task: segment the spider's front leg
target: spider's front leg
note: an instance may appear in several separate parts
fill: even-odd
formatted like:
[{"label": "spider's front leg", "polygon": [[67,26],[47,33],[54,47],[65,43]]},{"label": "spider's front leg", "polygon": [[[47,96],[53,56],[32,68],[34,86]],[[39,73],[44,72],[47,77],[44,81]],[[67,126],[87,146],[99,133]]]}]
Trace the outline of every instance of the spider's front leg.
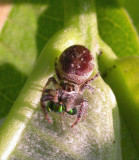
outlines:
[{"label": "spider's front leg", "polygon": [[49,118],[48,113],[46,109],[46,107],[45,102],[48,101],[53,101],[54,100],[54,96],[50,94],[45,95],[43,94],[41,98],[40,103],[42,109],[45,115],[46,120],[50,123],[52,124],[53,123],[51,119]]},{"label": "spider's front leg", "polygon": [[87,88],[91,90],[93,92],[94,89],[88,85],[88,84],[96,79],[100,74],[101,73],[97,73],[95,76],[88,80],[83,84],[80,86],[80,91],[83,92],[85,88]]},{"label": "spider's front leg", "polygon": [[43,92],[45,92],[47,86],[52,82],[54,84],[55,88],[59,88],[59,85],[54,77],[50,77],[45,85],[43,89]]},{"label": "spider's front leg", "polygon": [[83,99],[83,102],[81,102],[79,111],[78,112],[76,121],[73,123],[71,127],[74,127],[78,122],[81,118],[82,116],[84,120],[86,113],[88,105],[88,101],[85,99]]},{"label": "spider's front leg", "polygon": [[57,89],[58,90],[48,89],[44,89],[42,95],[42,96],[46,96],[46,94],[53,95],[55,95],[53,97],[53,101],[56,102],[57,102],[60,100],[58,99],[59,95],[59,90]]}]

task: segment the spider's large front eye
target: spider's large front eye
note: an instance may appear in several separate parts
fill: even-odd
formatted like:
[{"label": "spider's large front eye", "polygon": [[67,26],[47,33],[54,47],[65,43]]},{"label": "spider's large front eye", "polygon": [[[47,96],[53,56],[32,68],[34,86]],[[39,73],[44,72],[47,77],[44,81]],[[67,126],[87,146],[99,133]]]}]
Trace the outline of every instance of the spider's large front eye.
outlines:
[{"label": "spider's large front eye", "polygon": [[67,91],[69,92],[73,91],[72,87],[68,87]]},{"label": "spider's large front eye", "polygon": [[73,45],[66,49],[61,55],[58,61],[58,64],[57,69],[61,77],[62,78],[77,84],[81,84],[87,80],[89,78],[93,71],[94,65],[94,60],[89,50],[85,47],[81,45]]}]

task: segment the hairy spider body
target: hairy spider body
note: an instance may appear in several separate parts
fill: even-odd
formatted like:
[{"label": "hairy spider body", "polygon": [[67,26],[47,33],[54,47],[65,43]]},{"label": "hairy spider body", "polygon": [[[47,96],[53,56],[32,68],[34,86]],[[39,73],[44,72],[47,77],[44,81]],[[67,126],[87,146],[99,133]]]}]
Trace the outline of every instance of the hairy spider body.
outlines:
[{"label": "hairy spider body", "polygon": [[[58,62],[55,63],[55,68],[56,74],[60,83],[57,82],[54,77],[50,77],[44,87],[41,98],[40,103],[43,110],[46,118],[48,122],[52,123],[52,121],[48,115],[48,112],[53,111],[59,113],[65,112],[71,115],[77,114],[77,116],[76,121],[72,124],[71,128],[72,127],[77,124],[80,119],[85,117],[88,105],[88,100],[84,99],[82,95],[85,88],[87,88],[93,91],[93,87],[92,89],[88,84],[96,78],[98,77],[99,73],[94,76],[93,78],[89,79],[93,71],[94,65],[94,60],[89,50],[83,46],[81,45],[73,45],[66,49],[60,56]],[[56,89],[55,90],[51,89],[47,89],[47,85],[48,86],[51,81],[54,85]],[[50,101],[47,105],[46,104],[47,101]]]}]

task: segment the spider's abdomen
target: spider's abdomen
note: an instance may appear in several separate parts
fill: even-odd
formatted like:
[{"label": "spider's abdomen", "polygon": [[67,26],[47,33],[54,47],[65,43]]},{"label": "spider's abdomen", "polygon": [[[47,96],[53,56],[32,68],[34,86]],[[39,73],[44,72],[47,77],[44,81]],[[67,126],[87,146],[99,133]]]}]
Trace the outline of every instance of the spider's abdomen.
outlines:
[{"label": "spider's abdomen", "polygon": [[85,47],[81,45],[75,45],[71,46],[64,51],[59,58],[57,69],[61,77],[62,78],[72,82],[76,84],[81,84],[87,80],[89,78],[93,71],[94,65],[94,60],[89,50]]}]

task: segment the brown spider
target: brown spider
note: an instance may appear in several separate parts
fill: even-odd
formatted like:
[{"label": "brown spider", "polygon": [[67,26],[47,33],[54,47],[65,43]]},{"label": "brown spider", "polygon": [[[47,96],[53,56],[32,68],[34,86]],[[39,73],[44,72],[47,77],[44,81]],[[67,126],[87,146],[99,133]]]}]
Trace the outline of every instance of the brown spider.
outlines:
[{"label": "brown spider", "polygon": [[[52,111],[60,113],[62,112],[66,112],[71,115],[77,114],[77,118],[75,122],[73,123],[71,127],[72,127],[77,124],[81,117],[85,118],[85,115],[87,110],[88,104],[88,100],[84,99],[82,95],[85,88],[87,88],[93,91],[93,87],[92,89],[88,84],[100,75],[99,74],[98,72],[94,77],[89,79],[93,71],[94,65],[94,60],[89,50],[83,46],[81,45],[73,45],[66,49],[60,56],[58,62],[55,63],[55,69],[57,77],[58,77],[59,83],[56,81],[54,77],[50,77],[44,87],[41,98],[40,103],[43,110],[46,118],[48,122],[52,123],[52,121],[48,115],[48,112]],[[46,89],[46,88],[51,81],[54,85],[56,89]],[[46,106],[46,101],[51,101],[51,105],[49,102]],[[76,106],[80,106],[78,111],[76,110]]]}]

